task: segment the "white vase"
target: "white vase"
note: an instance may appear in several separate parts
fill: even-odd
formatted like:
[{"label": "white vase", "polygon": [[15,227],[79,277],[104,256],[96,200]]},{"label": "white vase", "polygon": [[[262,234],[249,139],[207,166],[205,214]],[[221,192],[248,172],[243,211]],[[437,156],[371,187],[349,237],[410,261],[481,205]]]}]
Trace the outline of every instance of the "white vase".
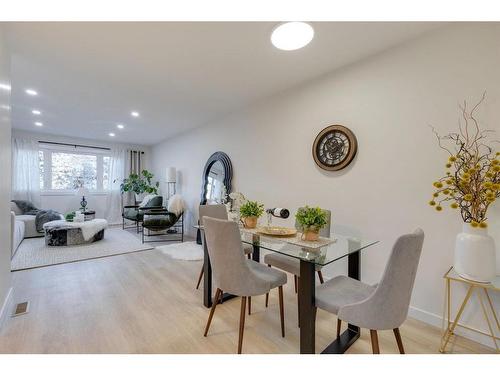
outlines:
[{"label": "white vase", "polygon": [[456,240],[454,266],[456,272],[462,277],[473,281],[486,283],[491,281],[495,277],[496,271],[496,253],[495,244],[493,238],[489,236],[486,228],[473,228],[469,223],[464,223],[463,228],[463,232],[457,235]]}]

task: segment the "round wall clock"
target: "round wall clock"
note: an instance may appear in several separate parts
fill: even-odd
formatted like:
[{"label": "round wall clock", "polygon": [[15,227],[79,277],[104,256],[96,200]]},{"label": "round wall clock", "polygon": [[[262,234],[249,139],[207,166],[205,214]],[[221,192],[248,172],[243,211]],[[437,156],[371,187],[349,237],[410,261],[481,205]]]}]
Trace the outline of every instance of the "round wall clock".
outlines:
[{"label": "round wall clock", "polygon": [[335,171],[343,169],[351,163],[355,156],[357,151],[357,141],[355,136],[352,131],[345,127],[340,125],[331,125],[322,130],[317,136],[314,142],[312,149],[313,156],[316,163],[322,169],[330,171]]}]

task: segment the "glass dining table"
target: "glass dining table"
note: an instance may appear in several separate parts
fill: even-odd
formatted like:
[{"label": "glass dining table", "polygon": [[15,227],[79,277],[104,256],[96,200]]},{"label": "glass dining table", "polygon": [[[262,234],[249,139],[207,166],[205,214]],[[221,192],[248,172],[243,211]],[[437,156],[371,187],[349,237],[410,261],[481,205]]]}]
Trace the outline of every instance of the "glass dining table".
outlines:
[{"label": "glass dining table", "polygon": [[[361,263],[360,252],[373,247],[378,241],[364,238],[354,237],[333,233],[331,238],[322,246],[311,247],[299,240],[292,241],[288,238],[284,238],[260,234],[255,230],[240,228],[242,242],[253,246],[252,260],[260,262],[261,249],[277,253],[297,259],[300,263],[300,275],[298,279],[300,336],[300,354],[316,354],[315,345],[315,272],[317,266],[326,266],[334,262],[347,258],[347,273],[349,277],[359,280]],[[320,353],[325,354],[343,353],[360,337],[360,328],[349,323],[347,329]],[[204,285],[203,304],[209,308],[212,304],[212,273],[209,256],[204,237],[203,226],[194,226],[202,231],[202,240],[204,251]],[[222,301],[235,297],[229,294],[225,293]]]}]

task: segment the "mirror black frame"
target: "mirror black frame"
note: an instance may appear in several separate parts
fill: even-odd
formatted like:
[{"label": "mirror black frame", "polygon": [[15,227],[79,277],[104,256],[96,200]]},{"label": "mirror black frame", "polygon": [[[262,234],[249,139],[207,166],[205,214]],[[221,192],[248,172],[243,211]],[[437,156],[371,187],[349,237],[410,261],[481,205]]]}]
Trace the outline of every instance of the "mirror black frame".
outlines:
[{"label": "mirror black frame", "polygon": [[[204,168],[202,176],[202,183],[200,205],[205,205],[207,202],[206,194],[207,192],[207,186],[208,176],[212,165],[219,161],[222,163],[224,170],[224,178],[223,183],[225,187],[227,194],[231,193],[232,168],[232,164],[228,155],[221,151],[217,151],[210,156],[207,161]],[[197,243],[201,245],[201,234],[199,229],[197,232]]]},{"label": "mirror black frame", "polygon": [[219,151],[212,154],[207,161],[204,168],[202,178],[202,189],[200,205],[205,205],[207,201],[206,195],[207,191],[207,186],[208,176],[212,165],[219,161],[222,163],[224,170],[224,178],[223,183],[225,188],[228,195],[231,191],[232,167],[231,160],[227,154],[223,152]]}]

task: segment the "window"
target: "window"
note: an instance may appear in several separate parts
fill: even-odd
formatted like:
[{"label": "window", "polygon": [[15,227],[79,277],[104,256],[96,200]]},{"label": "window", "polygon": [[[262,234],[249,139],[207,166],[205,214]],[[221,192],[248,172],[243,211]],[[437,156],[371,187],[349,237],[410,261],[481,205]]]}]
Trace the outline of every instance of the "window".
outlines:
[{"label": "window", "polygon": [[110,163],[110,158],[106,150],[96,150],[88,148],[78,148],[66,146],[48,145],[40,144],[39,158],[40,178],[40,188],[45,191],[49,190],[66,191],[75,189],[79,181],[82,183],[85,188],[95,191],[104,190],[109,187]]}]

